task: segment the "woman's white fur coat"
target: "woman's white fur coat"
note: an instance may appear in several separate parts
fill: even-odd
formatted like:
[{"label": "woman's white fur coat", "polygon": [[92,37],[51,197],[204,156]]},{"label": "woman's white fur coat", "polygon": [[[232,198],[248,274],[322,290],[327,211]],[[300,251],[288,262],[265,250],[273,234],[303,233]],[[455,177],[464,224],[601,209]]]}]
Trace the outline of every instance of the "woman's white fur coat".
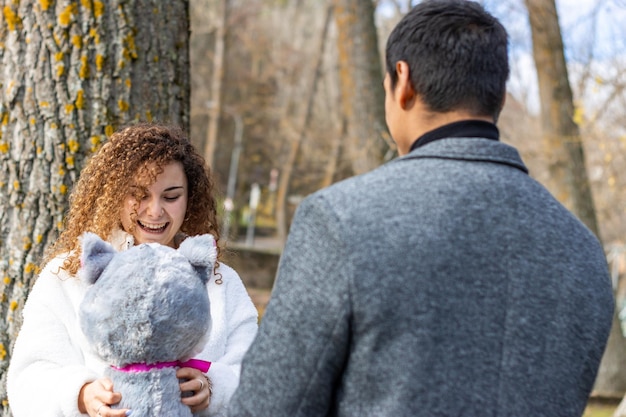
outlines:
[{"label": "woman's white fur coat", "polygon": [[[79,326],[77,312],[87,287],[82,282],[62,269],[63,257],[56,257],[44,267],[30,293],[23,311],[23,324],[14,347],[8,372],[7,388],[10,407],[14,417],[44,416],[51,417],[65,417],[86,416],[78,411],[78,393],[84,384],[101,377],[107,364],[99,360],[91,350]],[[195,357],[212,362],[208,375],[212,382],[212,396],[210,406],[202,416],[225,416],[228,402],[239,382],[241,361],[257,332],[257,312],[239,276],[232,268],[221,263],[217,271],[222,274],[222,285],[216,284],[214,275],[207,285],[211,308],[212,323],[204,349]],[[133,245],[132,236],[120,231],[111,238],[112,245],[121,251]]]}]

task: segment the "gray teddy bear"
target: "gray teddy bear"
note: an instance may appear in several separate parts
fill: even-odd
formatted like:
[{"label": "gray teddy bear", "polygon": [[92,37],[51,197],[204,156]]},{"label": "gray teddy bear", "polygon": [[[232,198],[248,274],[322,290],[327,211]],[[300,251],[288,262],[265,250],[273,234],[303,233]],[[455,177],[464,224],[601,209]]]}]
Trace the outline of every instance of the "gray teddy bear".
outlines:
[{"label": "gray teddy bear", "polygon": [[179,417],[192,415],[188,406],[182,404],[176,369],[181,366],[193,366],[206,372],[211,363],[195,360],[185,363],[201,350],[210,324],[210,305],[206,286],[216,261],[217,252],[214,238],[210,234],[190,237],[182,242],[178,250],[154,243],[137,245],[125,251],[118,252],[109,244],[93,233],[86,233],[81,238],[82,249],[80,279],[90,285],[79,308],[80,326],[87,339],[98,356],[110,365],[104,374],[113,381],[115,390],[122,394],[122,401],[111,408],[130,408],[134,416],[148,417],[156,416]]}]

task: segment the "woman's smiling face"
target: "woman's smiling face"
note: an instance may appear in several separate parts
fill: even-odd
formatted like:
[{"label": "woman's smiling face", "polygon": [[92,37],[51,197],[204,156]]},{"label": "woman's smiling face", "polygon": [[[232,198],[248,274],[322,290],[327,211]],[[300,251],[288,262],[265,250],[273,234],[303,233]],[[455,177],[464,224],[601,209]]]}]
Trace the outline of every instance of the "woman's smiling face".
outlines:
[{"label": "woman's smiling face", "polygon": [[174,238],[179,231],[185,217],[188,199],[188,182],[182,165],[179,161],[163,166],[163,171],[156,177],[156,181],[145,190],[145,196],[139,200],[132,194],[126,195],[121,211],[121,220],[124,230],[134,236],[135,244],[154,242],[169,246],[174,247]]}]

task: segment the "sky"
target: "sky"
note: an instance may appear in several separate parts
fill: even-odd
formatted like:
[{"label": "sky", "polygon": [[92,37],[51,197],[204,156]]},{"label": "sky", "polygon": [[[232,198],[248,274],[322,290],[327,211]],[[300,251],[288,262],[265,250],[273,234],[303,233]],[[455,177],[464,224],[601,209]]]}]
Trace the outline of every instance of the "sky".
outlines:
[{"label": "sky", "polygon": [[[594,63],[593,72],[599,75],[598,79],[614,79],[615,60],[622,56],[626,61],[626,0],[556,0],[557,9],[569,72],[570,84],[574,85],[580,77],[583,67],[592,58]],[[510,0],[514,5],[505,6],[503,0],[484,0],[485,7],[504,23],[511,36],[510,58],[512,70],[508,85],[509,91],[517,97],[525,102],[531,111],[538,111],[538,95],[529,26],[523,0]],[[591,105],[590,101],[603,95],[600,90],[586,101]],[[601,90],[603,86],[596,86]]]},{"label": "sky", "polygon": [[626,22],[626,0],[557,0],[557,8],[566,46],[570,46],[572,50],[567,58],[577,59],[574,48],[578,45],[586,45],[593,37],[589,35],[595,32],[595,52],[600,58],[617,54],[623,54],[626,49],[625,38],[626,33],[624,22]]}]

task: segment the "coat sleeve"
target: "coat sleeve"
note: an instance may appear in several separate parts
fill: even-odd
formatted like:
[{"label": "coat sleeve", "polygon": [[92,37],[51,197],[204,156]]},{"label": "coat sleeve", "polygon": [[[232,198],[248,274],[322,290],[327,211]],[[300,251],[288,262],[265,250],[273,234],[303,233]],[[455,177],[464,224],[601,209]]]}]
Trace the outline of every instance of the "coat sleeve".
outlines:
[{"label": "coat sleeve", "polygon": [[63,280],[51,270],[58,270],[58,265],[49,266],[43,270],[29,295],[23,311],[23,323],[13,349],[7,377],[7,388],[10,407],[14,416],[19,417],[41,415],[62,417],[82,416],[78,409],[78,393],[84,384],[96,379],[97,375],[85,366],[82,354],[72,334],[77,325],[74,311],[65,288],[75,284],[70,276]]},{"label": "coat sleeve", "polygon": [[350,285],[353,268],[345,246],[346,240],[338,218],[325,202],[322,195],[316,194],[303,201],[297,210],[281,260],[271,298],[260,326],[259,333],[244,360],[240,385],[232,400],[228,415],[240,417],[246,416],[301,417],[326,416],[331,409],[337,383],[346,362],[350,332]]},{"label": "coat sleeve", "polygon": [[[212,384],[212,395],[209,407],[203,415],[214,417],[226,416],[228,403],[239,383],[242,359],[256,335],[258,328],[258,312],[249,296],[245,287],[237,273],[227,265],[221,264],[219,270],[222,275],[223,284],[217,285],[213,282],[211,291],[222,292],[220,297],[211,297],[212,327],[207,345],[205,349],[206,356],[212,363],[208,376]],[[212,303],[221,304],[215,308]]]}]

